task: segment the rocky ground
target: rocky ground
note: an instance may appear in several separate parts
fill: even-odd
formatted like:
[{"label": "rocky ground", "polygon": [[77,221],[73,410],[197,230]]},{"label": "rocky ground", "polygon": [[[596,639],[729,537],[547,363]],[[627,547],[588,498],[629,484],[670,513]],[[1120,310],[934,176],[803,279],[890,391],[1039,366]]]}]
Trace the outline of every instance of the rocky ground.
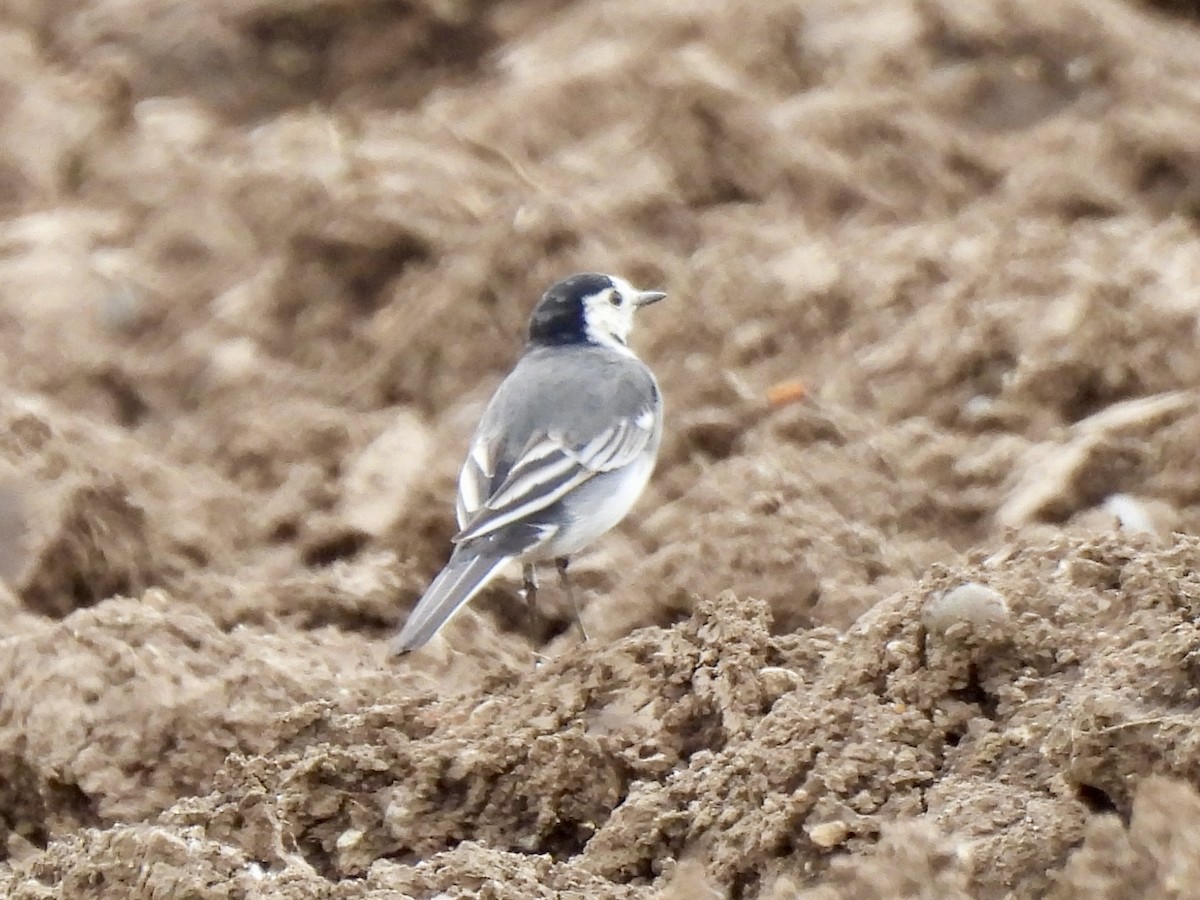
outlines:
[{"label": "rocky ground", "polygon": [[[1104,0],[697,0],[364,0],[148,2],[3,0],[0,4],[0,721],[0,888],[8,898],[610,897],[615,898],[1134,898],[1200,895],[1200,109],[1200,24],[1187,3]],[[455,472],[482,404],[519,351],[527,313],[549,282],[576,270],[613,271],[672,296],[643,317],[635,342],[668,397],[667,433],[654,481],[631,518],[576,563],[588,643],[551,578],[532,617],[517,600],[518,574],[499,580],[426,651],[392,661],[386,644],[448,552]]]}]

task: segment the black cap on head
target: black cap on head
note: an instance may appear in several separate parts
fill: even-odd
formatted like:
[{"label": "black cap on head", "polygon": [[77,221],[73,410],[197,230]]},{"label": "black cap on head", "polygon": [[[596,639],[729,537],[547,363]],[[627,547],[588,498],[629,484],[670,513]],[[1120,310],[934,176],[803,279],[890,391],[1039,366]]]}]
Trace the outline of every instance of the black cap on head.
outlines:
[{"label": "black cap on head", "polygon": [[547,290],[536,307],[531,317],[529,329],[529,340],[534,343],[553,344],[579,343],[588,340],[583,299],[614,287],[612,279],[607,275],[596,273],[581,273],[569,277],[556,283]]}]

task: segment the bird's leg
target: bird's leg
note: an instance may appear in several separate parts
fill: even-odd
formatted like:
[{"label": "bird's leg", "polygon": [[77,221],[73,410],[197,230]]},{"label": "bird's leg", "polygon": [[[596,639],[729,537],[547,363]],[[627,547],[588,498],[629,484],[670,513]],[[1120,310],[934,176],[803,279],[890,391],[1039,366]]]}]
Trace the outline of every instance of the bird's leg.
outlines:
[{"label": "bird's leg", "polygon": [[[539,624],[536,603],[538,584],[536,569],[533,564],[527,563],[523,565],[524,595],[526,603],[525,609],[528,627],[531,634],[537,634]],[[540,660],[541,654],[535,654]]]},{"label": "bird's leg", "polygon": [[585,642],[590,639],[583,621],[581,611],[568,577],[569,558],[564,556],[554,559],[562,587],[566,594],[574,611],[579,628]]},{"label": "bird's leg", "polygon": [[523,567],[524,591],[525,600],[528,608],[532,611],[536,603],[538,584],[535,568],[533,564],[526,563]]}]

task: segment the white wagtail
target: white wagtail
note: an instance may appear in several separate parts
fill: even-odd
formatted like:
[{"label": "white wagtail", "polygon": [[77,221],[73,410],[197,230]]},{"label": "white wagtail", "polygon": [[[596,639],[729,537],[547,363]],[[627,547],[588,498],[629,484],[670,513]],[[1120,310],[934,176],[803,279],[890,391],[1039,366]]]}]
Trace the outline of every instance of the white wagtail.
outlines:
[{"label": "white wagtail", "polygon": [[653,373],[626,345],[636,309],[664,299],[664,292],[637,290],[624,278],[587,272],[564,279],[547,290],[531,315],[526,351],[490,400],[473,438],[459,478],[456,513],[459,527],[450,559],[420,599],[391,649],[399,655],[424,645],[512,559],[523,562],[527,603],[536,593],[535,562],[554,558],[565,589],[570,593],[566,575],[569,557],[600,537],[623,519],[643,490],[653,469],[662,433],[662,400]]}]

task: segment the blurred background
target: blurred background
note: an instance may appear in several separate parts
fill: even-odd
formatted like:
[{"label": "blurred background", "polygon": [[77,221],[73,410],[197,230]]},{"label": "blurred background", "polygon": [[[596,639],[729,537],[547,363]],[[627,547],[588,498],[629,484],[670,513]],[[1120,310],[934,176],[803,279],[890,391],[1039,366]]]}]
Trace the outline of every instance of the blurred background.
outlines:
[{"label": "blurred background", "polygon": [[[401,720],[439,695],[470,696],[578,648],[569,604],[549,590],[532,618],[514,599],[517,577],[497,582],[446,632],[450,650],[393,667],[383,646],[448,553],[456,470],[483,404],[520,351],[528,312],[547,285],[576,270],[615,272],[671,298],[641,319],[633,341],[665,390],[668,430],[654,481],[630,519],[576,563],[595,652],[645,626],[686,627],[701,604],[727,590],[764,604],[767,634],[807,660],[887,597],[918,596],[954,567],[1010,558],[1028,594],[1005,597],[1012,610],[1072,627],[1078,659],[1092,651],[1086,609],[1122,578],[1097,574],[1081,593],[1041,596],[1038,581],[1066,559],[1156,559],[1192,591],[1200,515],[1200,324],[1200,20],[1190,4],[1099,0],[777,0],[606,0],[2,1],[0,5],[0,456],[0,678],[0,833],[11,865],[47,865],[46,844],[87,827],[146,821],[210,786],[229,753],[271,756],[301,703],[355,715],[385,695]],[[1040,889],[1082,837],[1087,806],[1072,787],[1058,791],[1072,810],[1056,844],[1003,871]],[[391,849],[319,872],[353,874],[399,847],[422,857],[482,834],[460,822],[422,844],[393,822]],[[596,891],[656,883],[665,870],[645,862],[638,882],[600,866]],[[717,864],[714,890],[766,897],[769,880],[739,882]],[[1133,794],[1114,775],[1097,809],[1130,812]],[[528,850],[573,856],[536,831]],[[564,669],[556,677],[577,690],[595,676]],[[972,875],[972,897],[1008,883]],[[608,816],[629,783],[588,815]],[[1191,755],[1165,772],[1191,778]],[[809,868],[829,861],[818,841]],[[1117,602],[1112,633],[1129,618]]]}]

